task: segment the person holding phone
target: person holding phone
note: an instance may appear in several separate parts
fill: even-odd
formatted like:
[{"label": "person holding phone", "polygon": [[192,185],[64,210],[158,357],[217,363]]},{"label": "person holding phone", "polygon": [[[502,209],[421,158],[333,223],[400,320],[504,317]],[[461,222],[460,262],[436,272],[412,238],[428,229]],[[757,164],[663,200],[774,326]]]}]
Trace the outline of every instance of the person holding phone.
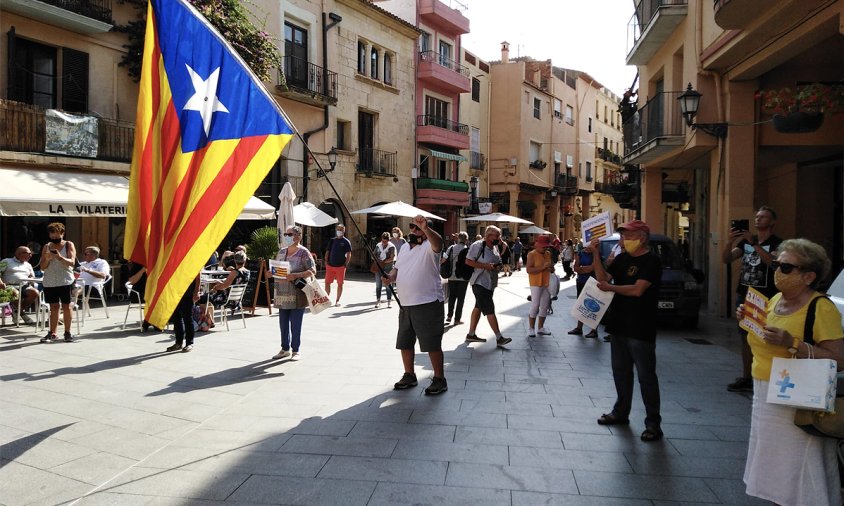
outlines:
[{"label": "person holding phone", "polygon": [[[722,259],[727,265],[741,257],[741,271],[736,291],[736,308],[742,304],[749,288],[753,287],[769,299],[778,292],[774,282],[774,270],[770,266],[775,259],[774,253],[783,240],[772,232],[776,222],[776,213],[770,206],[761,206],[754,216],[755,235],[750,233],[747,220],[733,220],[731,229],[722,254]],[[753,380],[751,375],[752,353],[747,341],[747,332],[740,328],[739,332],[742,340],[742,375],[727,386],[727,390],[733,392],[753,392]]]},{"label": "person holding phone", "polygon": [[73,242],[64,240],[65,227],[63,223],[55,222],[47,226],[49,242],[42,247],[40,266],[43,272],[43,283],[45,301],[50,307],[49,331],[40,341],[44,343],[58,340],[56,333],[58,322],[60,305],[63,314],[64,334],[64,340],[71,343],[74,339],[71,333],[72,318],[70,305],[71,293],[75,278],[73,269],[76,261],[76,251]]}]

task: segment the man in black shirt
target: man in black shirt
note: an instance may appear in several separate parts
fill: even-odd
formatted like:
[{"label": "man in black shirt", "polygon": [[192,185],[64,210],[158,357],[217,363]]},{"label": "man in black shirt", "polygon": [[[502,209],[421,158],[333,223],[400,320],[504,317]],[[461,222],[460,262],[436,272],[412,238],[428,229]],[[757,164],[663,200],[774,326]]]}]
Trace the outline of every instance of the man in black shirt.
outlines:
[{"label": "man in black shirt", "polygon": [[[635,220],[618,227],[623,250],[606,269],[598,258],[593,263],[599,289],[616,293],[611,304],[612,314],[606,330],[613,335],[611,342],[611,360],[617,398],[612,411],[601,416],[597,421],[601,425],[629,425],[629,414],[631,410],[634,384],[634,365],[637,372],[643,401],[646,410],[645,429],[641,436],[642,441],[650,442],[662,439],[659,384],[656,372],[655,342],[658,295],[662,269],[659,257],[648,248],[649,226],[641,220]],[[599,238],[592,241],[593,251],[600,252]]]},{"label": "man in black shirt", "polygon": [[[768,206],[761,206],[755,215],[754,222],[757,234],[753,236],[748,230],[736,229],[731,230],[721,258],[727,265],[741,257],[741,271],[736,291],[736,307],[744,302],[748,288],[752,287],[769,298],[778,292],[774,284],[774,269],[770,268],[770,264],[775,258],[774,252],[783,240],[772,233],[776,220],[776,212]],[[746,338],[747,332],[739,328],[739,332],[742,342],[742,376],[726,387],[729,392],[753,392],[753,383],[751,375],[752,354]]]}]

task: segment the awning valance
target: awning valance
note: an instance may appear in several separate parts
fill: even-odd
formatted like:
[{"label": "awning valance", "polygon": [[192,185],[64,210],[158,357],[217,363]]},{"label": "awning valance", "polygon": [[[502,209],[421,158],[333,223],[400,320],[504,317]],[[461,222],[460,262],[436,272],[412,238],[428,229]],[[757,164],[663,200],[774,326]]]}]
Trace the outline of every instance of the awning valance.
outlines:
[{"label": "awning valance", "polygon": [[434,150],[430,150],[431,156],[443,159],[451,160],[461,162],[466,160],[466,158],[462,156],[443,152]]},{"label": "awning valance", "polygon": [[[31,170],[25,169],[0,168],[0,216],[122,217],[126,215],[128,196],[128,177],[115,175],[88,173]],[[252,196],[238,219],[275,219],[275,208]]]}]

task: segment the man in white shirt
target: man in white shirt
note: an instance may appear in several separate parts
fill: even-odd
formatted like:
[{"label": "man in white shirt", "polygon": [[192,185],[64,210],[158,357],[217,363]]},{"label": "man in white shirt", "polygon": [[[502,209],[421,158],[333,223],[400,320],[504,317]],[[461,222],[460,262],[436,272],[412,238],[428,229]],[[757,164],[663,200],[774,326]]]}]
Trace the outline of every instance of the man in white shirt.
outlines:
[{"label": "man in white shirt", "polygon": [[409,247],[402,248],[391,272],[383,281],[390,283],[395,282],[401,297],[396,348],[400,350],[405,373],[401,380],[394,385],[394,389],[401,390],[413,387],[418,384],[414,368],[414,347],[418,338],[421,352],[428,352],[434,373],[431,384],[425,391],[425,395],[437,395],[445,392],[448,388],[444,373],[444,355],[442,349],[444,301],[439,267],[443,241],[441,236],[430,227],[431,223],[423,216],[417,215],[410,224],[411,232],[406,238]]},{"label": "man in white shirt", "polygon": [[83,280],[87,286],[98,283],[103,283],[110,273],[110,265],[103,259],[99,258],[100,250],[97,246],[88,246],[84,251],[83,256],[83,260],[80,264],[80,274],[79,279]]},{"label": "man in white shirt", "polygon": [[476,300],[470,319],[470,325],[465,342],[486,342],[486,339],[476,336],[476,330],[479,323],[481,314],[485,315],[489,324],[495,335],[497,347],[503,347],[512,341],[512,338],[504,337],[501,333],[495,312],[493,293],[498,283],[498,274],[501,270],[502,263],[498,247],[500,243],[501,231],[498,227],[491,225],[486,227],[484,237],[471,245],[467,253],[465,261],[467,266],[475,269],[469,281]]},{"label": "man in white shirt", "polygon": [[[33,282],[25,280],[32,279],[35,277],[33,266],[28,261],[32,255],[32,251],[26,246],[20,246],[16,249],[14,257],[3,259],[0,263],[0,273],[2,273],[2,277],[0,277],[0,289],[6,288],[6,284],[15,285],[16,290],[20,294],[22,301],[20,309],[21,312],[27,309],[37,301],[39,293]],[[24,313],[23,318],[24,322],[28,324],[33,322],[29,316]],[[17,324],[18,310],[16,306],[13,309],[13,318]]]}]

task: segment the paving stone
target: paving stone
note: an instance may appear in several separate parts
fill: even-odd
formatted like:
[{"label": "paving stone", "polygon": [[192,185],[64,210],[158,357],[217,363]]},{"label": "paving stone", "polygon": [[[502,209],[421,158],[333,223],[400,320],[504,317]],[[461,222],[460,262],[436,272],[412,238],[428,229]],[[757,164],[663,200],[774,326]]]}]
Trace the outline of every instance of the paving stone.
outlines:
[{"label": "paving stone", "polygon": [[555,506],[649,506],[653,504],[648,500],[637,500],[626,498],[622,499],[597,496],[589,496],[565,494],[554,494],[534,492],[512,491],[512,506],[536,506],[540,505]]},{"label": "paving stone", "polygon": [[396,459],[425,460],[493,464],[508,464],[508,446],[481,444],[439,443],[427,441],[417,441],[401,440],[397,445],[391,456]]},{"label": "paving stone", "polygon": [[457,443],[472,443],[542,447],[549,448],[558,447],[562,448],[562,441],[559,433],[548,431],[542,431],[522,429],[506,429],[486,428],[458,427],[454,439]]},{"label": "paving stone", "polygon": [[445,485],[499,489],[576,494],[578,490],[573,477],[570,471],[537,467],[520,467],[505,465],[497,465],[450,463]]},{"label": "paving stone", "polygon": [[88,484],[34,467],[0,458],[0,499],[5,504],[12,505],[45,502],[49,504],[57,504],[69,501],[84,494],[91,488]]},{"label": "paving stone", "polygon": [[623,454],[618,453],[572,450],[556,448],[543,448],[511,446],[509,452],[511,466],[538,466],[548,468],[598,471],[620,473],[633,472],[633,469]]},{"label": "paving stone", "polygon": [[300,435],[294,435],[277,451],[285,453],[316,454],[323,455],[340,455],[370,457],[389,457],[395,448],[398,440],[394,439],[358,437],[343,437]]},{"label": "paving stone", "polygon": [[449,467],[449,463],[420,460],[411,460],[338,456],[334,455],[330,458],[318,475],[319,478],[352,479],[385,482],[440,485],[445,483],[446,471]]},{"label": "paving stone", "polygon": [[367,506],[391,506],[401,504],[410,504],[419,505],[426,504],[444,506],[476,505],[480,506],[493,505],[509,506],[511,502],[510,491],[498,489],[485,489],[462,487],[400,484],[392,483],[378,483],[374,493]]},{"label": "paving stone", "polygon": [[443,442],[449,442],[454,441],[455,427],[446,425],[406,424],[398,423],[376,422],[361,421],[357,423],[349,435],[353,437],[421,440],[425,440]]},{"label": "paving stone", "polygon": [[136,467],[130,469],[110,482],[105,490],[109,492],[164,497],[170,498],[175,502],[179,502],[182,498],[189,499],[203,499],[221,501],[226,499],[248,478],[250,474],[234,472],[228,470],[217,472],[206,472],[190,471],[181,469],[163,470]]},{"label": "paving stone", "polygon": [[237,504],[251,502],[263,504],[275,504],[308,505],[316,504],[328,506],[345,506],[366,505],[375,490],[376,482],[372,481],[298,478],[292,479],[270,476],[252,475],[225,501]]},{"label": "paving stone", "polygon": [[61,465],[50,468],[51,472],[82,482],[94,485],[98,485],[110,479],[122,470],[127,468],[137,463],[135,460],[104,452],[100,452],[91,454]]},{"label": "paving stone", "polygon": [[574,470],[574,476],[578,490],[584,495],[624,498],[658,499],[669,500],[685,500],[692,498],[701,502],[718,502],[718,498],[708,486],[701,479],[676,477],[666,481],[665,476],[651,475],[623,474],[612,474],[589,471]]}]

